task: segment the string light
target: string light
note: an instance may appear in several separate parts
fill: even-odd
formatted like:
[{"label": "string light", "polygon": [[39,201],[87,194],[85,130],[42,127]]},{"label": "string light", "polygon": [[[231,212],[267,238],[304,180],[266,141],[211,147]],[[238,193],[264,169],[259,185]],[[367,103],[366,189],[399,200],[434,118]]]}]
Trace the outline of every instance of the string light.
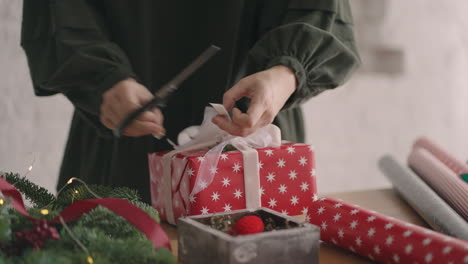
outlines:
[{"label": "string light", "polygon": [[30,172],[32,171],[34,163],[35,163],[36,159],[36,156],[35,158],[34,153],[31,154],[33,154],[33,158],[31,163],[28,168],[23,177],[26,177],[29,173]]},{"label": "string light", "polygon": [[40,212],[42,215],[48,215],[49,214],[49,210],[47,209],[41,209]]},{"label": "string light", "polygon": [[87,256],[87,260],[88,264],[93,264],[94,262],[93,258],[90,255],[89,251],[73,233],[64,220],[62,216],[59,216],[59,219],[64,229],[80,248],[85,252]]},{"label": "string light", "polygon": [[89,264],[93,264],[94,262],[92,257],[90,255],[89,257],[88,255],[87,260]]},{"label": "string light", "polygon": [[0,199],[0,205],[1,207],[4,203],[4,200],[2,199]]}]

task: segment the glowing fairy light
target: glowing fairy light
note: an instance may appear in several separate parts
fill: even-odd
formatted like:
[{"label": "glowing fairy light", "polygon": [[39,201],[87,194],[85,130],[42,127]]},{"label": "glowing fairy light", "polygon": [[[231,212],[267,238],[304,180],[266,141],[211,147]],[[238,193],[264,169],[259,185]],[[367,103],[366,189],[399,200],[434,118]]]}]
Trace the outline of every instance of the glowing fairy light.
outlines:
[{"label": "glowing fairy light", "polygon": [[90,256],[88,256],[87,259],[87,261],[89,264],[93,264],[94,262],[92,257]]},{"label": "glowing fairy light", "polygon": [[0,205],[1,207],[4,203],[4,200],[2,199],[0,199]]}]

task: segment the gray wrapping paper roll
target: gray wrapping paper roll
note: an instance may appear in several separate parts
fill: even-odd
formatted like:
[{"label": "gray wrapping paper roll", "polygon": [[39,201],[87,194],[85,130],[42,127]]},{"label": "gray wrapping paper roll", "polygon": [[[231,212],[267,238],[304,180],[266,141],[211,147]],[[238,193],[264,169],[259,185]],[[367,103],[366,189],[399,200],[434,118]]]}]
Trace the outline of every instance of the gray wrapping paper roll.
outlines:
[{"label": "gray wrapping paper roll", "polygon": [[446,234],[466,240],[468,240],[468,223],[441,198],[422,180],[412,171],[407,167],[400,163],[390,155],[384,155],[379,161],[379,166],[382,171],[398,191],[404,198],[432,228]]}]

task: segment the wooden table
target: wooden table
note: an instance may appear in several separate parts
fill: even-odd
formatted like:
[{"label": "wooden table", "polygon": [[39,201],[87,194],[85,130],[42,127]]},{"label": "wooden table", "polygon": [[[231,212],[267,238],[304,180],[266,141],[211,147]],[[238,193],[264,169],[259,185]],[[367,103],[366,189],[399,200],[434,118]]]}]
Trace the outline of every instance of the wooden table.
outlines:
[{"label": "wooden table", "polygon": [[[427,227],[427,225],[393,189],[381,189],[379,190],[368,190],[352,192],[334,193],[323,195],[321,196],[326,196],[343,199],[344,201],[362,206],[362,207],[377,211],[382,213],[408,222]],[[348,251],[343,250],[334,246],[322,243],[320,249],[320,264],[350,264],[373,263],[369,260],[358,256]],[[177,233],[176,228],[167,224],[163,224],[163,226],[170,238],[173,252],[177,257]]]}]

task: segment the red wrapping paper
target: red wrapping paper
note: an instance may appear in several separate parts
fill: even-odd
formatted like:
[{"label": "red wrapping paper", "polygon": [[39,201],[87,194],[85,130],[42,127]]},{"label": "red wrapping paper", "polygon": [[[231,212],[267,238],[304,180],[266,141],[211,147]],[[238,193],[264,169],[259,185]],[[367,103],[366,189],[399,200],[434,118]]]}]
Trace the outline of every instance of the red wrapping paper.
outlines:
[{"label": "red wrapping paper", "polygon": [[432,263],[436,264],[447,263],[468,263],[468,242],[455,238],[381,214],[364,208],[331,198],[321,198],[315,200],[310,206],[306,217],[309,222],[321,228],[321,240],[353,252],[364,257],[384,263],[402,263],[406,264],[419,263]]},{"label": "red wrapping paper", "polygon": [[[213,182],[195,196],[189,196],[194,186],[201,160],[206,152],[189,152],[181,154],[176,154],[171,163],[171,170],[173,207],[175,218],[187,215],[195,215],[231,211],[246,208],[244,184],[244,174],[242,154],[238,151],[230,151],[222,153],[216,169]],[[307,208],[316,193],[316,186],[313,151],[311,146],[303,144],[285,143],[279,148],[270,148],[258,149],[261,202],[263,206],[290,215],[297,215],[304,214]],[[167,220],[164,206],[164,194],[162,189],[163,167],[162,156],[166,153],[151,153],[149,157],[151,184],[152,204],[160,213],[162,219]]]}]

